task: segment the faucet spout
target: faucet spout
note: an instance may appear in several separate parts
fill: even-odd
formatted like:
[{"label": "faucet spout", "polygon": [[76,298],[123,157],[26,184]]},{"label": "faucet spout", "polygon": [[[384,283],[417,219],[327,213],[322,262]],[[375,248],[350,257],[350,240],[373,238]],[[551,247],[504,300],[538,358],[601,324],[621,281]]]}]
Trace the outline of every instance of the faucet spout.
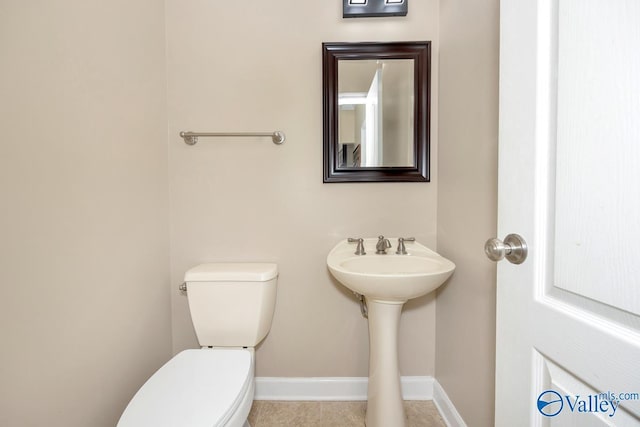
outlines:
[{"label": "faucet spout", "polygon": [[376,254],[386,254],[386,250],[390,248],[391,248],[391,244],[389,240],[384,237],[384,236],[380,235],[378,238],[378,241],[376,245]]}]

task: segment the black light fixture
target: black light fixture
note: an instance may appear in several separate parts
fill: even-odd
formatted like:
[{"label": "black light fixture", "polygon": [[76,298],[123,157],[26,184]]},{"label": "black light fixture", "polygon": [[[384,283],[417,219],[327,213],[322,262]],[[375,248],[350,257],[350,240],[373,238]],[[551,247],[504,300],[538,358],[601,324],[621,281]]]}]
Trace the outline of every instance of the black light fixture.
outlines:
[{"label": "black light fixture", "polygon": [[399,16],[406,16],[408,11],[407,0],[343,0],[343,18],[370,17]]}]

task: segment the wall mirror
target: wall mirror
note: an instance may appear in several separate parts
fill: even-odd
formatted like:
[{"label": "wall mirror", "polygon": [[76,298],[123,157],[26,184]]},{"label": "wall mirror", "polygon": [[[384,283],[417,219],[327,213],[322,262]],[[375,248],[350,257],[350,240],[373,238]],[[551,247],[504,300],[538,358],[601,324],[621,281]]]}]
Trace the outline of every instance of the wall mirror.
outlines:
[{"label": "wall mirror", "polygon": [[323,43],[323,52],[324,182],[429,182],[430,66],[430,42],[391,42],[369,43]]}]

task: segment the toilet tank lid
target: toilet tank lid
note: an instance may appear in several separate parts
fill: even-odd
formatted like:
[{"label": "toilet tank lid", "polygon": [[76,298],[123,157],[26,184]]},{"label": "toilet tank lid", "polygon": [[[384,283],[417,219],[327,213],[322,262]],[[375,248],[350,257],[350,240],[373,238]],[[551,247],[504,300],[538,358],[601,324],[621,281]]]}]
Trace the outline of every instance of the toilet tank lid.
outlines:
[{"label": "toilet tank lid", "polygon": [[187,271],[184,278],[185,282],[211,282],[222,281],[257,282],[268,281],[278,276],[278,265],[274,263],[206,263],[195,266]]}]

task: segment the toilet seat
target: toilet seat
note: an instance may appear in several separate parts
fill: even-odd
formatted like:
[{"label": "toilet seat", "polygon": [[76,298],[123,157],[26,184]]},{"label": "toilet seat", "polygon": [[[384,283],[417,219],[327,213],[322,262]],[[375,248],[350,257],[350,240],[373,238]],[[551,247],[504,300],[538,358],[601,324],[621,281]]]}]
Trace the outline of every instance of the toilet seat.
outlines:
[{"label": "toilet seat", "polygon": [[[133,398],[121,416],[118,427],[205,427],[224,426],[232,419],[246,419],[252,401],[254,389],[254,363],[252,349],[198,349],[182,351],[163,366],[143,385]],[[247,412],[242,414],[235,412]]]}]

